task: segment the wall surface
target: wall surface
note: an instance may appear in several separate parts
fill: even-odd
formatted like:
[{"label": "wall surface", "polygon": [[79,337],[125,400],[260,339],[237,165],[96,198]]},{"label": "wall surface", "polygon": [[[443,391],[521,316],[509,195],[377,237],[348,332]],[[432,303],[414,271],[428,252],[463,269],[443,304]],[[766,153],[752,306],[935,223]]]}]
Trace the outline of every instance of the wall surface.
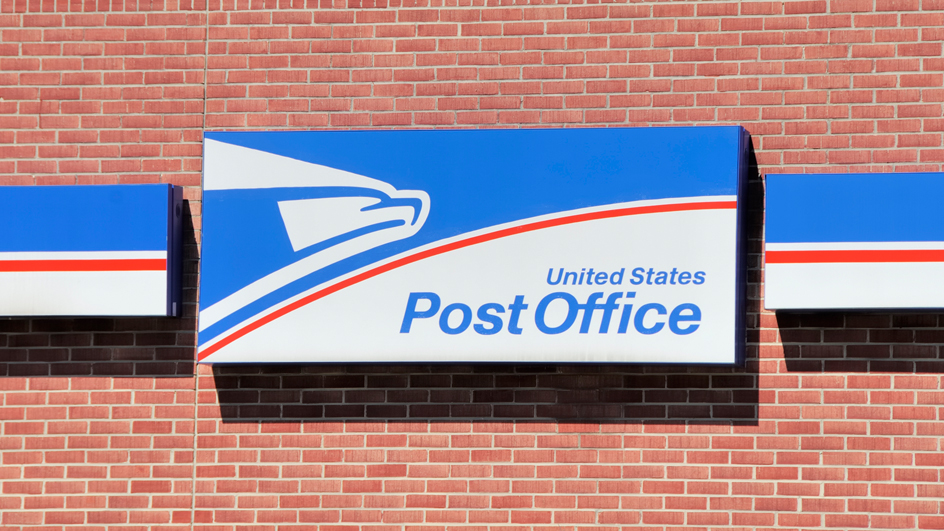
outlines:
[{"label": "wall surface", "polygon": [[[859,0],[748,2],[681,1],[586,4],[420,0],[210,1],[0,0],[0,185],[168,182],[187,187],[186,310],[182,319],[0,319],[0,524],[5,529],[201,529],[217,531],[411,531],[622,528],[944,529],[944,317],[940,314],[786,314],[762,312],[763,173],[941,171],[944,164],[944,0]],[[195,367],[193,363],[201,209],[200,179],[202,130],[406,127],[647,126],[739,123],[751,131],[757,163],[750,189],[748,364],[739,370],[655,366],[455,365],[444,351],[441,365]]]}]

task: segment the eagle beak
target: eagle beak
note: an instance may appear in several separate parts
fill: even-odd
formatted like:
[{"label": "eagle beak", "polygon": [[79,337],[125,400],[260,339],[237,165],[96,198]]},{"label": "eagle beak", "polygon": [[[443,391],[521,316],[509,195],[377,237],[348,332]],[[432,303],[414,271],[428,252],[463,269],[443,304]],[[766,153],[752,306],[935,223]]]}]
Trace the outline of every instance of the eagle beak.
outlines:
[{"label": "eagle beak", "polygon": [[397,232],[398,239],[413,236],[423,224],[428,207],[428,197],[424,192],[407,190],[398,192],[399,197],[384,199],[356,196],[320,198],[285,201],[277,203],[292,246],[296,252],[315,245],[337,243],[375,232],[401,227]]}]

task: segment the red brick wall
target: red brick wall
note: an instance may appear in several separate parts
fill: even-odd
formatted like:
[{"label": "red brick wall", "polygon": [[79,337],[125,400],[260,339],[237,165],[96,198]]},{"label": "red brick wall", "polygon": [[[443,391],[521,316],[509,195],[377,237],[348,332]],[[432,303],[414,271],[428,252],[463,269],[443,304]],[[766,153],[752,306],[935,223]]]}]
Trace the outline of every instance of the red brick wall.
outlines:
[{"label": "red brick wall", "polygon": [[756,175],[751,186],[748,366],[742,369],[588,366],[403,365],[203,367],[193,369],[200,213],[200,138],[207,129],[743,124],[753,135],[758,172],[941,170],[944,163],[944,0],[854,0],[775,2],[667,2],[581,5],[403,1],[394,0],[213,2],[0,0],[0,185],[165,182],[188,186],[187,309],[184,319],[0,319],[0,524],[6,529],[142,529],[151,526],[229,531],[354,531],[452,531],[458,528],[803,528],[944,529],[944,317],[939,314],[821,314],[777,316],[761,311],[762,180]]}]

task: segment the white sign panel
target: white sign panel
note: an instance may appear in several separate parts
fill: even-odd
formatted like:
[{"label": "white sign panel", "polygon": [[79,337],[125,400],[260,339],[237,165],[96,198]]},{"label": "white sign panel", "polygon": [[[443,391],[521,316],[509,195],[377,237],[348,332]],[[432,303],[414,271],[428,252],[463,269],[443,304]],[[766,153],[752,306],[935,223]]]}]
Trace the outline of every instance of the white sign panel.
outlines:
[{"label": "white sign panel", "polygon": [[204,226],[199,324],[199,357],[202,362],[611,362],[731,364],[739,362],[743,338],[739,226],[745,175],[747,135],[740,127],[707,128],[253,133],[208,133],[205,141]]}]

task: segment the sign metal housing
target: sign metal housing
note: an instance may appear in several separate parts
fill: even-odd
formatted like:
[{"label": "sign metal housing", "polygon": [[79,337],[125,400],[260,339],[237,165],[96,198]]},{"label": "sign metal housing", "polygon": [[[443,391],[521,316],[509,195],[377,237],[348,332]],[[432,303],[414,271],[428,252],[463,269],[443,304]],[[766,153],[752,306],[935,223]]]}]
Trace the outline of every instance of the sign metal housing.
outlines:
[{"label": "sign metal housing", "polygon": [[178,316],[181,311],[181,274],[182,188],[164,184],[150,185],[14,186],[0,188],[0,226],[4,230],[0,240],[0,316]]},{"label": "sign metal housing", "polygon": [[824,310],[935,309],[944,308],[944,227],[939,213],[944,194],[944,173],[892,173],[887,174],[768,174],[766,178],[765,267],[765,308],[772,310]]},{"label": "sign metal housing", "polygon": [[203,241],[198,350],[200,362],[609,362],[735,364],[742,362],[744,279],[741,236],[749,138],[741,127],[483,130],[207,133],[205,137]]}]

